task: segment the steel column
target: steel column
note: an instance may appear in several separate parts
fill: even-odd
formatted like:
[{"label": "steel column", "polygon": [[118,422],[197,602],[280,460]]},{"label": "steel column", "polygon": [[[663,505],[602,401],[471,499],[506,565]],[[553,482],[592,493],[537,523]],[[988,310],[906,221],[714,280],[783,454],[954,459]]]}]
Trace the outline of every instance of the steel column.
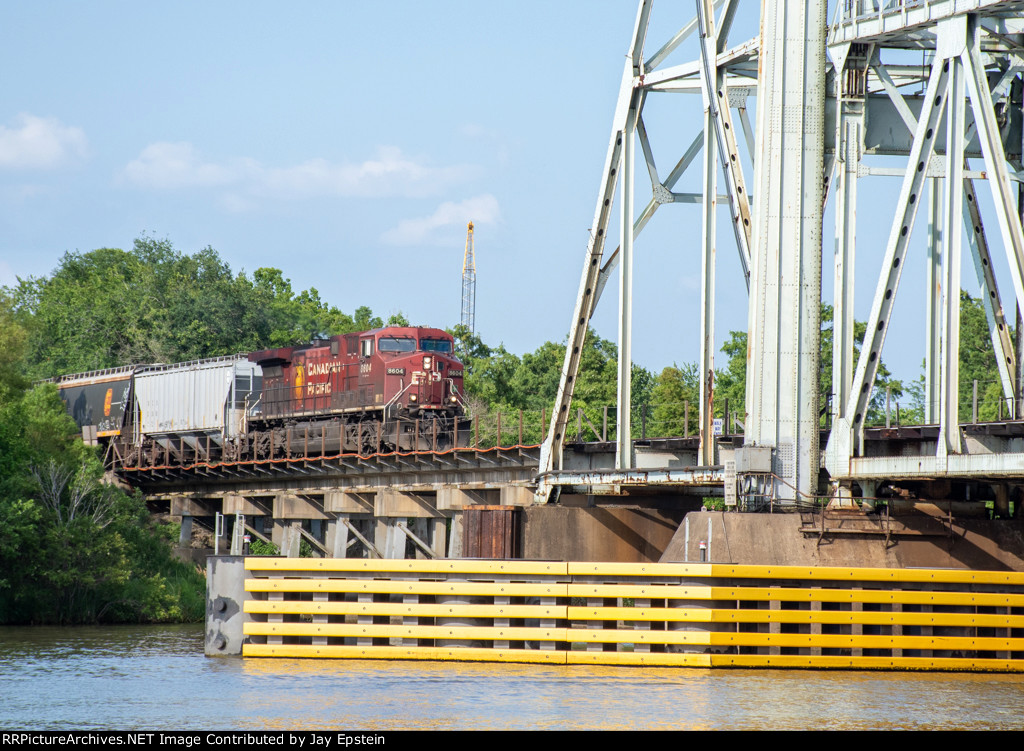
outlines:
[{"label": "steel column", "polygon": [[972,109],[985,162],[1001,234],[1009,264],[1018,306],[1024,307],[1024,236],[1017,210],[1016,198],[1010,188],[1010,181],[1003,148],[989,90],[984,66],[981,60],[980,30],[977,17],[969,17],[967,21],[966,40],[967,48],[962,56],[967,87],[971,99]]},{"label": "steel column", "polygon": [[822,2],[762,2],[759,95],[757,121],[755,237],[748,342],[746,444],[774,446],[773,468],[778,496],[785,503],[816,493],[819,467],[818,436],[818,381],[821,281],[821,243],[824,152],[825,8]]},{"label": "steel column", "polygon": [[[959,360],[961,248],[962,244],[961,218],[963,207],[963,160],[965,108],[962,65],[958,59],[950,59],[949,64],[949,81],[946,102],[946,178],[945,183],[943,233],[946,242],[943,257],[942,321],[943,329],[940,416],[940,436],[938,442],[938,455],[960,454],[964,445],[959,424]],[[943,24],[957,24],[955,19]],[[959,29],[951,28],[950,33],[956,33]]]},{"label": "steel column", "polygon": [[620,266],[617,383],[618,408],[616,418],[616,469],[628,469],[633,467],[633,454],[631,432],[631,380],[632,370],[631,347],[632,313],[633,231],[634,192],[633,177],[635,147],[634,142],[637,117],[637,110],[634,103],[628,111],[622,138],[620,165],[620,207],[621,257]]},{"label": "steel column", "polygon": [[864,98],[866,91],[866,59],[862,54],[851,54],[845,57],[845,66],[840,76],[840,90],[837,105],[835,212],[835,261],[833,321],[832,413],[834,422],[846,417],[845,408],[850,392],[853,368],[854,338],[854,281],[855,277],[857,185],[864,129]]},{"label": "steel column", "polygon": [[941,306],[943,283],[941,274],[943,254],[942,206],[941,199],[943,178],[929,178],[928,243],[926,265],[926,306],[925,311],[926,329],[925,340],[926,344],[925,363],[924,422],[935,425],[939,420],[940,371],[941,343]]},{"label": "steel column", "polygon": [[709,107],[705,112],[704,183],[703,206],[701,231],[702,237],[701,289],[700,392],[700,440],[699,461],[702,466],[715,465],[714,452],[713,418],[714,358],[715,342],[714,333],[715,273],[715,210],[717,203],[716,178],[717,167],[716,150],[711,146],[714,135],[713,115]]},{"label": "steel column", "polygon": [[972,179],[964,179],[964,190],[965,208],[963,218],[973,259],[997,364],[1004,398],[1014,405],[1014,379],[1017,365],[1014,346],[1006,319],[991,261],[991,257]]}]

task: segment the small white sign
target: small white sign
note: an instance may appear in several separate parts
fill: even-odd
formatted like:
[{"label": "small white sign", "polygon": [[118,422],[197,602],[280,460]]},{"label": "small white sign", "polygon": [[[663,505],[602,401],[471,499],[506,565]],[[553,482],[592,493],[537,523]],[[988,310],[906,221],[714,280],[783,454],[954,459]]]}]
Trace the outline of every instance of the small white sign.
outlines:
[{"label": "small white sign", "polygon": [[724,434],[724,418],[713,418],[713,435],[720,436]]}]

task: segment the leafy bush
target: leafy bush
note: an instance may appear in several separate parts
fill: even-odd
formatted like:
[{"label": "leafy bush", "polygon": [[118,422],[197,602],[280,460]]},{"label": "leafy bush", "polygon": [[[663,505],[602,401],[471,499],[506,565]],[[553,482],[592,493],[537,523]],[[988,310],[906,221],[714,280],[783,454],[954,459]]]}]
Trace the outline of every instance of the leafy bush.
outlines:
[{"label": "leafy bush", "polygon": [[130,494],[102,482],[103,468],[95,450],[74,439],[76,430],[52,384],[42,384],[22,394],[8,392],[0,407],[0,521],[0,623],[47,623],[154,622],[201,620],[205,610],[205,579],[200,571],[173,558],[171,529],[153,521],[140,494]]}]

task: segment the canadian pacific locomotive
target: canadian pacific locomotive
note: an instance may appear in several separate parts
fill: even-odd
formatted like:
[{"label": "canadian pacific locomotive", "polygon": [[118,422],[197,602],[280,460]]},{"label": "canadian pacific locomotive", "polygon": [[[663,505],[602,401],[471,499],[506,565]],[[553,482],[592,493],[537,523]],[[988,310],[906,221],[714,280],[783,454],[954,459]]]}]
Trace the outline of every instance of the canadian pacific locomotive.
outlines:
[{"label": "canadian pacific locomotive", "polygon": [[57,378],[58,390],[87,440],[107,444],[110,463],[116,467],[179,465],[202,461],[237,461],[389,451],[442,450],[455,444],[464,410],[463,365],[454,355],[454,339],[441,329],[421,327],[388,327],[365,332],[340,335],[299,347],[289,347],[170,365],[139,365]]}]

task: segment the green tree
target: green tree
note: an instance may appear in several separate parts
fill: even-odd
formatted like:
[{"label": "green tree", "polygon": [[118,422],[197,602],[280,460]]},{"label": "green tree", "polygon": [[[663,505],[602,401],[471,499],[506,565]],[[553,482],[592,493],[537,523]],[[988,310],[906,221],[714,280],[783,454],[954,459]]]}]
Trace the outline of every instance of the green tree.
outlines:
[{"label": "green tree", "polygon": [[84,446],[74,435],[77,429],[68,416],[53,384],[45,383],[6,401],[0,411],[0,514],[0,623],[50,622],[67,623],[200,619],[203,612],[203,583],[201,575],[172,558],[169,531],[152,521],[142,498],[101,482],[104,470],[94,448]]},{"label": "green tree", "polygon": [[455,351],[466,367],[467,372],[471,372],[474,364],[478,361],[490,357],[491,349],[483,341],[479,334],[471,331],[465,325],[459,324],[446,330],[455,339]]},{"label": "green tree", "polygon": [[[716,414],[720,414],[724,399],[728,398],[731,412],[741,415],[746,412],[747,333],[742,331],[732,331],[729,338],[723,345],[722,350],[728,357],[726,367],[717,371],[714,392]],[[833,332],[833,306],[822,302],[820,315],[821,321],[821,332],[819,362],[819,386],[820,408],[823,421],[828,410],[832,392]],[[880,362],[869,407],[868,424],[884,422],[885,397],[888,388],[893,400],[902,398],[904,391],[902,382],[894,378],[884,362]],[[854,364],[857,360],[866,331],[866,322],[854,321]]]},{"label": "green tree", "polygon": [[696,363],[684,363],[681,368],[675,364],[665,368],[660,372],[652,391],[651,400],[652,406],[651,423],[648,434],[660,436],[679,436],[697,433],[699,417],[699,380]]},{"label": "green tree", "polygon": [[[363,305],[351,316],[322,300],[315,287],[296,293],[280,269],[258,268],[250,279],[244,272],[236,273],[209,247],[190,255],[179,252],[166,240],[137,239],[130,251],[109,248],[65,254],[58,268],[47,277],[20,280],[16,288],[0,290],[0,304],[18,325],[8,336],[23,336],[28,355],[30,377],[41,378],[135,363],[174,362],[307,343],[310,339],[381,327],[382,321]],[[400,311],[388,319],[398,324],[407,321]]]},{"label": "green tree", "polygon": [[[821,334],[819,367],[820,409],[823,418],[829,410],[833,391],[833,373],[834,309],[830,304],[821,303]],[[895,402],[904,395],[904,387],[901,381],[894,378],[884,362],[880,360],[868,409],[867,424],[884,424],[886,396],[887,390],[892,401],[891,408],[894,415],[896,406]],[[866,332],[867,324],[862,321],[854,321],[854,360],[851,366],[855,368]]]},{"label": "green tree", "polygon": [[373,315],[372,311],[369,307],[361,306],[355,310],[354,319],[354,331],[362,331],[380,328],[383,324],[382,319]]},{"label": "green tree", "polygon": [[251,348],[292,346],[309,342],[313,339],[362,330],[352,317],[323,302],[315,288],[295,294],[289,281],[280,270],[272,268],[259,268],[254,274],[254,311],[262,311],[261,330],[269,330],[269,338],[266,344],[260,344]]},{"label": "green tree", "polygon": [[[723,345],[721,350],[728,358],[725,368],[716,370],[713,389],[714,405],[716,412],[724,405],[724,400],[728,399],[730,412],[742,418],[746,411],[745,400],[746,396],[747,352],[747,333],[743,331],[730,331],[730,337]],[[699,380],[697,381],[697,391],[699,400]]]},{"label": "green tree", "polygon": [[[474,413],[492,417],[501,411],[507,418],[521,410],[530,413],[523,418],[531,426],[523,434],[529,433],[531,440],[540,440],[542,411],[547,418],[555,399],[565,355],[565,345],[546,342],[532,352],[519,357],[509,352],[502,346],[492,348],[460,325],[450,330],[456,340],[457,350],[466,368],[465,385]],[[608,418],[614,426],[617,383],[617,348],[615,344],[601,338],[592,329],[586,338],[581,358],[580,370],[574,390],[572,410],[583,409],[589,421],[599,427],[603,420],[605,407],[612,408]],[[632,370],[633,405],[632,418],[634,430],[640,430],[641,418],[640,405],[649,403],[655,380],[648,371],[634,364]]]},{"label": "green tree", "polygon": [[959,389],[958,393],[960,420],[966,421],[971,419],[973,404],[973,384],[976,379],[978,383],[978,420],[983,421],[994,421],[1002,414],[1005,418],[1010,412],[1008,405],[1004,400],[1000,377],[987,319],[981,299],[973,297],[961,289],[960,299]]}]

